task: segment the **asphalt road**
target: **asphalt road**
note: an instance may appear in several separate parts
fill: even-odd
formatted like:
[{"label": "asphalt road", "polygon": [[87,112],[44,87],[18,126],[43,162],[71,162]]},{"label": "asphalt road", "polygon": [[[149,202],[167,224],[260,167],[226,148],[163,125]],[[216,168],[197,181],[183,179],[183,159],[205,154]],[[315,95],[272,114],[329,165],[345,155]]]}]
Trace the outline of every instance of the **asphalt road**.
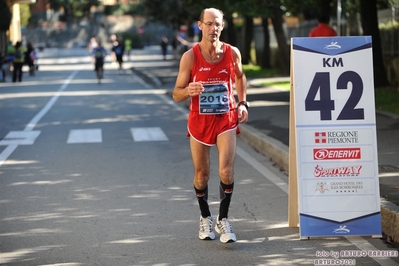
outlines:
[{"label": "asphalt road", "polygon": [[[34,78],[25,75],[23,83],[0,83],[0,265],[63,265],[67,266],[90,265],[315,265],[315,260],[330,259],[341,252],[355,250],[372,251],[395,250],[381,240],[361,237],[300,240],[297,228],[289,228],[287,220],[287,177],[270,160],[239,139],[235,167],[236,183],[230,215],[239,242],[232,244],[221,244],[218,239],[211,241],[198,240],[198,226],[199,212],[192,186],[192,168],[188,140],[185,136],[187,110],[165,96],[166,90],[154,88],[132,72],[118,73],[115,65],[106,63],[103,83],[98,85],[87,52],[83,50],[45,50],[40,59],[40,69]],[[212,149],[211,158],[214,162],[211,174],[209,202],[213,213],[217,213],[218,201],[217,151]],[[134,51],[132,61],[125,64],[126,70],[135,64],[152,64],[154,57],[162,58],[157,46],[146,50]],[[398,265],[398,257],[379,258],[349,256],[340,258],[359,265]],[[163,64],[172,63],[168,59]]]}]

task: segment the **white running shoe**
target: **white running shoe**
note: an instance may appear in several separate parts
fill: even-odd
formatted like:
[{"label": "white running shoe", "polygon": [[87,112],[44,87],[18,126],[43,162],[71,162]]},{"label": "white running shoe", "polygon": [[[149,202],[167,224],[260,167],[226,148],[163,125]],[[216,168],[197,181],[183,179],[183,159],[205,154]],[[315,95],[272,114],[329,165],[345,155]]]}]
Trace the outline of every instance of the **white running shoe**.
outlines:
[{"label": "white running shoe", "polygon": [[204,218],[201,215],[200,217],[199,234],[199,238],[202,240],[211,240],[215,239],[215,235],[213,229],[213,220],[211,216]]},{"label": "white running shoe", "polygon": [[235,242],[237,241],[236,236],[233,232],[233,229],[231,225],[229,220],[227,218],[223,218],[220,222],[219,220],[219,216],[218,215],[215,228],[216,232],[220,234],[220,241],[223,243],[230,243]]}]

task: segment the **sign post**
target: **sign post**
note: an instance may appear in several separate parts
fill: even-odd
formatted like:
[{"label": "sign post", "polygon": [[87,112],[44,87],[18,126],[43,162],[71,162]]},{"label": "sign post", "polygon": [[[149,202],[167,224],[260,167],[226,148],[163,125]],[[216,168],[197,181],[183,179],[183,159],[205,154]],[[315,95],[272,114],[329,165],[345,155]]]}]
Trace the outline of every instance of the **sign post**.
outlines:
[{"label": "sign post", "polygon": [[[291,102],[295,108],[293,122],[293,142],[289,145],[295,145],[296,151],[290,161],[297,168],[291,172],[297,177],[300,237],[325,236],[346,236],[350,235],[373,236],[381,236],[381,223],[375,110],[372,53],[372,41],[370,36],[354,37],[293,38],[291,44],[292,66]],[[296,204],[290,201],[291,206]]]}]

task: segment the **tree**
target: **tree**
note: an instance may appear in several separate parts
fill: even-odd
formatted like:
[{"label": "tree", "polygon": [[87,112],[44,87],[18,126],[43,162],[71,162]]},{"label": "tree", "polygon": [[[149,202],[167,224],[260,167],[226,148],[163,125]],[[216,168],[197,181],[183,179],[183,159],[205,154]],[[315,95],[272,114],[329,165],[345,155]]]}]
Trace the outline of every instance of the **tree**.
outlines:
[{"label": "tree", "polygon": [[290,61],[289,46],[288,46],[285,34],[283,27],[284,20],[283,19],[283,13],[280,7],[276,2],[275,4],[271,6],[271,10],[272,14],[271,18],[278,45],[279,57],[278,55],[280,68],[282,72],[282,74],[288,75],[290,72]]},{"label": "tree", "polygon": [[363,30],[363,35],[368,35],[372,36],[373,48],[373,57],[374,77],[374,81],[375,87],[380,87],[389,85],[384,64],[383,59],[381,42],[379,29],[378,26],[377,3],[377,0],[360,0],[360,6],[361,22]]},{"label": "tree", "polygon": [[10,26],[12,18],[12,14],[10,9],[7,4],[6,0],[0,0],[0,18],[1,16],[0,23],[0,53],[4,53],[6,52],[7,42],[7,38],[6,33],[8,30]]},{"label": "tree", "polygon": [[5,32],[9,29],[11,22],[12,18],[12,14],[10,9],[8,5],[7,4],[6,0],[0,0],[0,18],[1,16],[0,25],[0,31],[4,31]]}]

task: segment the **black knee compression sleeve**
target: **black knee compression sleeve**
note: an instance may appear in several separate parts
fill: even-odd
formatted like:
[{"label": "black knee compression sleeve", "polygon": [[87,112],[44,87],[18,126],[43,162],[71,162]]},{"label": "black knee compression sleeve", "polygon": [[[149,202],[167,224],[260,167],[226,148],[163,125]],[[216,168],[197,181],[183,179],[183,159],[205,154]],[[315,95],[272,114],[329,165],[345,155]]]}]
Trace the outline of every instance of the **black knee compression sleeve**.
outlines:
[{"label": "black knee compression sleeve", "polygon": [[207,202],[208,198],[208,187],[206,187],[202,190],[198,190],[198,189],[194,187],[199,205],[200,210],[201,212],[201,216],[205,218],[212,215],[211,214],[209,208],[209,206]]},{"label": "black knee compression sleeve", "polygon": [[221,198],[219,213],[219,220],[223,219],[224,218],[228,218],[228,212],[230,204],[234,186],[234,181],[232,184],[228,185],[224,184],[225,183],[220,182],[220,200]]}]

